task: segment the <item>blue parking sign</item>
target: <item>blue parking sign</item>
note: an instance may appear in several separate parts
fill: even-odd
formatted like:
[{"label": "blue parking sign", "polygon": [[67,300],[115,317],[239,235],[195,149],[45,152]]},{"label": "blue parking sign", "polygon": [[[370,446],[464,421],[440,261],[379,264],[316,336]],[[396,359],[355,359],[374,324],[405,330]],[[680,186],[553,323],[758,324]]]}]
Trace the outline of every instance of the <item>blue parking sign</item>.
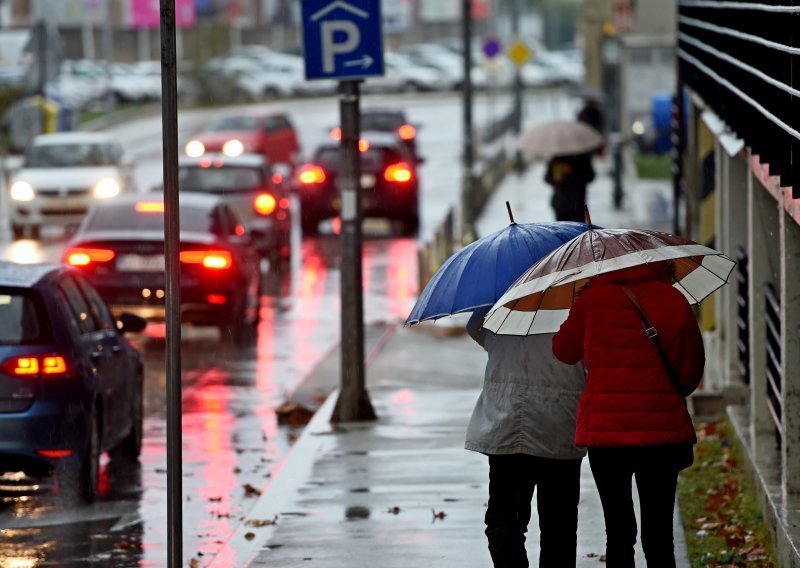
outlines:
[{"label": "blue parking sign", "polygon": [[352,79],[383,75],[384,71],[380,0],[302,0],[303,37],[306,79]]}]

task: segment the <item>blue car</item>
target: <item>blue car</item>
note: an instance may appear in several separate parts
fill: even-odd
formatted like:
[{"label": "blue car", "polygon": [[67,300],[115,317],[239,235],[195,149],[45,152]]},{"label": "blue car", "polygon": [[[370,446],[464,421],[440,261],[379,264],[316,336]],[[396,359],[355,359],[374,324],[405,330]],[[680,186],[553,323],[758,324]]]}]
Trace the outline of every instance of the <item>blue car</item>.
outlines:
[{"label": "blue car", "polygon": [[141,355],[123,333],[142,331],[147,323],[136,315],[124,314],[116,321],[98,294],[76,270],[59,264],[20,264],[0,261],[0,472],[22,472],[31,477],[44,477],[55,470],[61,494],[91,503],[97,495],[100,455],[109,450],[112,459],[136,460],[141,452],[143,412],[143,365]]}]

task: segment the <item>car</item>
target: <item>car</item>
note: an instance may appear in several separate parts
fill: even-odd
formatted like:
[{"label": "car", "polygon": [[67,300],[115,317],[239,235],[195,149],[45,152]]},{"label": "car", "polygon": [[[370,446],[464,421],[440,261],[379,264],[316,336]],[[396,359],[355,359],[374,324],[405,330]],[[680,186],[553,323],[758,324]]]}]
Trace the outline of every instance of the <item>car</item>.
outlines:
[{"label": "car", "polygon": [[179,161],[179,181],[181,194],[192,192],[219,195],[238,215],[262,257],[268,259],[273,267],[287,268],[291,253],[290,241],[291,221],[289,193],[283,178],[262,155],[246,154],[238,157],[227,157],[223,155],[206,155],[200,158],[182,157]]},{"label": "car", "polygon": [[90,503],[97,495],[101,453],[108,452],[113,460],[135,461],[141,452],[143,412],[143,364],[141,354],[124,334],[143,331],[146,322],[126,312],[116,321],[97,292],[77,270],[60,264],[22,264],[0,261],[0,471],[23,474],[13,476],[20,488],[56,472],[60,493]]},{"label": "car", "polygon": [[190,157],[200,157],[208,153],[222,153],[227,156],[233,157],[248,153],[263,154],[271,164],[281,163],[295,165],[298,159],[300,148],[299,139],[292,123],[287,115],[283,113],[266,112],[268,113],[225,114],[217,117],[209,122],[185,144],[185,154]]},{"label": "car", "polygon": [[444,90],[450,90],[454,89],[454,83],[448,81],[448,76],[438,69],[430,66],[422,65],[413,62],[407,57],[398,53],[386,52],[384,55],[385,75],[371,78],[365,82],[363,88],[364,92],[396,92],[400,91],[413,92]]},{"label": "car", "polygon": [[[420,164],[422,160],[417,151],[416,142],[416,136],[419,126],[413,124],[408,120],[404,110],[386,107],[369,107],[360,109],[360,130],[366,136],[376,133],[383,133],[390,134],[396,137],[399,144],[403,145],[414,161]],[[341,139],[341,127],[335,127],[330,130],[330,137],[337,141]]]},{"label": "car", "polygon": [[[405,145],[398,143],[397,138],[392,135],[374,133],[360,141],[361,157],[361,208],[363,217],[383,217],[402,223],[403,233],[410,236],[417,233],[419,225],[419,187],[416,162]],[[309,162],[301,166],[296,173],[295,186],[300,199],[303,230],[308,234],[317,231],[320,221],[338,216],[341,207],[338,179],[340,144],[332,140],[318,146]]]},{"label": "car", "polygon": [[[258,253],[240,220],[231,207],[219,196],[187,193],[180,196],[181,322],[190,325],[218,327],[223,341],[244,347],[254,338],[259,319],[260,270]],[[165,321],[164,203],[160,196],[128,195],[111,202],[99,203],[92,208],[64,251],[63,262],[78,268],[111,307],[112,313],[131,312],[153,322]]]},{"label": "car", "polygon": [[28,231],[34,239],[38,237],[42,226],[75,227],[81,222],[92,203],[114,198],[123,193],[135,191],[133,179],[133,164],[117,140],[110,134],[86,132],[65,132],[39,135],[33,138],[25,153],[23,167],[11,178],[9,206],[11,228],[15,239],[23,238]]}]

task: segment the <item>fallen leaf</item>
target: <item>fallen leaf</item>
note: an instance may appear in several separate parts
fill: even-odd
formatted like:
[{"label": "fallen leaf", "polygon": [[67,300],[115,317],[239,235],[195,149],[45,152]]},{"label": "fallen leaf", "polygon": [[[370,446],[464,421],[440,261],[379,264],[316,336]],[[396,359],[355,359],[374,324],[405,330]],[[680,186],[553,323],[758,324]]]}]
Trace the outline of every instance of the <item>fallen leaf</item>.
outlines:
[{"label": "fallen leaf", "polygon": [[432,510],[434,521],[438,519],[438,520],[442,520],[446,517],[446,513],[444,511],[436,512],[433,508]]},{"label": "fallen leaf", "polygon": [[189,563],[190,568],[199,568],[200,564],[198,559],[196,558],[192,558],[190,561],[190,565]]},{"label": "fallen leaf", "polygon": [[207,499],[211,502],[220,502],[222,501],[222,497],[220,496],[214,496],[216,497],[211,497]]},{"label": "fallen leaf", "polygon": [[251,532],[249,532],[245,534],[244,538],[249,541],[253,540],[255,538],[255,534]]},{"label": "fallen leaf", "polygon": [[250,526],[258,528],[266,526],[275,525],[277,524],[278,516],[276,515],[272,520],[266,519],[254,519],[248,520],[246,524]]},{"label": "fallen leaf", "polygon": [[243,487],[245,494],[246,497],[259,496],[262,494],[262,491],[256,488],[249,484],[244,484]]},{"label": "fallen leaf", "polygon": [[400,507],[396,506],[392,507],[391,506],[388,510],[389,513],[394,514],[396,515],[400,513],[401,511]]}]

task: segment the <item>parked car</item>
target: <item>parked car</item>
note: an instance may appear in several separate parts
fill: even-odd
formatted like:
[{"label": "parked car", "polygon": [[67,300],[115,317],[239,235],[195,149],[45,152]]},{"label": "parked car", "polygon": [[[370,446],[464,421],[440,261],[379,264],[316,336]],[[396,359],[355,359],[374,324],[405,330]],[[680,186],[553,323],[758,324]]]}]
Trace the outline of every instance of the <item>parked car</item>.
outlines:
[{"label": "parked car", "polygon": [[[116,321],[98,294],[76,270],[57,264],[22,264],[0,261],[0,471],[22,472],[32,481],[56,471],[61,493],[90,502],[97,496],[101,453],[107,452],[115,459],[136,461],[141,451],[143,411],[143,363],[139,352],[123,334],[143,331],[146,322],[126,312]],[[17,484],[26,485],[27,478],[17,478]]]},{"label": "parked car", "polygon": [[9,207],[11,227],[15,239],[22,238],[27,230],[34,238],[39,236],[40,226],[51,225],[63,227],[77,226],[83,219],[91,204],[97,201],[112,199],[123,193],[133,191],[133,164],[117,140],[111,135],[103,133],[79,132],[41,134],[34,138],[25,153],[23,168],[11,179]]},{"label": "parked car", "polygon": [[[419,225],[419,214],[418,210],[419,190],[416,162],[405,145],[401,144],[394,135],[373,133],[361,140],[361,208],[363,217],[381,217],[401,222],[404,235],[416,235]],[[314,233],[322,220],[338,216],[341,208],[338,180],[340,144],[332,140],[320,145],[315,151],[310,161],[299,168],[296,177],[296,187],[300,197],[303,229],[308,233]]]},{"label": "parked car", "polygon": [[428,65],[422,65],[414,62],[408,57],[398,53],[386,52],[384,56],[385,76],[371,77],[363,86],[364,92],[394,92],[403,91],[410,92],[444,90],[453,90],[455,82],[439,69]]},{"label": "parked car", "polygon": [[[254,338],[259,316],[260,269],[258,253],[241,221],[230,206],[219,196],[185,193],[180,200],[181,319],[184,324],[219,327],[222,339],[243,346]],[[96,204],[69,243],[62,257],[65,263],[78,268],[95,287],[114,312],[128,311],[152,321],[165,321],[164,203],[159,196],[122,196],[118,200]]]},{"label": "parked car", "polygon": [[283,113],[265,112],[267,113],[227,114],[213,119],[197,132],[185,146],[185,154],[190,157],[200,157],[208,153],[221,153],[230,157],[235,157],[246,153],[263,154],[271,164],[284,163],[293,165],[297,162],[300,150],[299,140],[294,127],[288,116]]},{"label": "parked car", "polygon": [[290,241],[291,222],[288,189],[282,175],[273,169],[267,160],[261,155],[247,154],[233,158],[220,155],[195,158],[182,157],[179,162],[179,181],[181,194],[192,192],[218,195],[233,209],[242,221],[261,256],[270,260],[271,266],[287,267],[291,252]]}]

